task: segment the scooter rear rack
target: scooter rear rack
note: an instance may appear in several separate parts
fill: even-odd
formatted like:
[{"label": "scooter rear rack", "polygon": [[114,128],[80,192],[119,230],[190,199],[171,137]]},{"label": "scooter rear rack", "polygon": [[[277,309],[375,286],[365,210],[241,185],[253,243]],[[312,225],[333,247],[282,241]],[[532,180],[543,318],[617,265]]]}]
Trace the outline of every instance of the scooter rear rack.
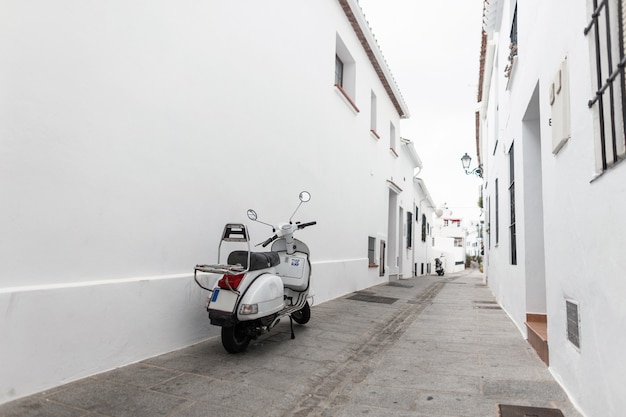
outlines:
[{"label": "scooter rear rack", "polygon": [[218,264],[197,264],[194,270],[194,279],[198,286],[208,291],[212,292],[213,288],[208,288],[200,283],[197,277],[198,272],[226,275],[235,275],[248,272],[248,268],[243,266],[240,264],[231,265],[225,264],[220,264],[221,248],[223,242],[238,242],[246,244],[248,254],[247,265],[250,265],[250,240],[246,225],[238,223],[229,223],[225,225],[218,248]]},{"label": "scooter rear rack", "polygon": [[239,264],[234,265],[214,264],[209,265],[203,264],[201,265],[196,265],[195,270],[200,272],[220,274],[234,275],[244,273],[248,269]]},{"label": "scooter rear rack", "polygon": [[200,272],[216,274],[225,275],[234,275],[246,273],[248,269],[239,264],[235,265],[211,264],[213,265],[197,265],[194,269],[194,279],[197,285],[203,289],[208,291],[212,293],[213,289],[207,287],[201,283],[198,279],[197,273]]}]

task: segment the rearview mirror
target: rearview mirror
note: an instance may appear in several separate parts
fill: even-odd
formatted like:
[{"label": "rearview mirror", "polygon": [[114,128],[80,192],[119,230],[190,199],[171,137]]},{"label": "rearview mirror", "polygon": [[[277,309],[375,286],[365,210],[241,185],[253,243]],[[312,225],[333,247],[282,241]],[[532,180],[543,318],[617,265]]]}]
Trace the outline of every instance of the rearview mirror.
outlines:
[{"label": "rearview mirror", "polygon": [[310,201],[311,197],[310,193],[306,191],[302,191],[299,195],[299,198],[301,202],[306,202]]},{"label": "rearview mirror", "polygon": [[247,210],[247,215],[250,220],[256,221],[257,219],[257,214],[254,210],[250,209]]}]

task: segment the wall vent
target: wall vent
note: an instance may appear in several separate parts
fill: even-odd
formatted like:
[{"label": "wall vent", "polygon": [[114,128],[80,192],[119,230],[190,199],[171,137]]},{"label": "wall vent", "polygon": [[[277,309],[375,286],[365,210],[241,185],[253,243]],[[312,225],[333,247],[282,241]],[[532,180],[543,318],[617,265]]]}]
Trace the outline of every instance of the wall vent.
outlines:
[{"label": "wall vent", "polygon": [[578,303],[572,300],[566,300],[567,329],[567,333],[568,339],[576,348],[580,349],[580,328],[579,311],[579,307]]}]

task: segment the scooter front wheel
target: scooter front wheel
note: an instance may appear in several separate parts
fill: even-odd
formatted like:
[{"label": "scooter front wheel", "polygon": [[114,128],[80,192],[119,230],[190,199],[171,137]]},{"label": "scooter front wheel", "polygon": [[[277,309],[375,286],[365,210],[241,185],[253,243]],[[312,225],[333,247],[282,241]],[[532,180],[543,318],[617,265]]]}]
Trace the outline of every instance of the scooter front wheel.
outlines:
[{"label": "scooter front wheel", "polygon": [[297,323],[300,324],[307,324],[310,319],[311,314],[310,307],[308,301],[307,301],[303,307],[303,308],[291,314],[292,319]]},{"label": "scooter front wheel", "polygon": [[237,353],[242,352],[246,349],[250,342],[251,338],[246,332],[244,325],[240,322],[234,326],[226,327],[222,327],[221,332],[221,338],[223,347],[230,353]]}]

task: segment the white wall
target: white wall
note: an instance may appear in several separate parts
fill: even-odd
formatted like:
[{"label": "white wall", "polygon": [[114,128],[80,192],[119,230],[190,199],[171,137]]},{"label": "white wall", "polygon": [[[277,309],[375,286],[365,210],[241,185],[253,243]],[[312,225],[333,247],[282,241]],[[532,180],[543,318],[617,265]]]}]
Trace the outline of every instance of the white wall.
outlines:
[{"label": "white wall", "polygon": [[[491,202],[491,247],[488,254],[489,285],[522,332],[525,313],[545,309],[548,319],[548,339],[550,354],[550,370],[570,395],[572,400],[587,417],[618,415],[626,408],[624,395],[626,367],[620,347],[626,345],[626,336],[623,331],[626,313],[623,297],[626,287],[622,272],[626,269],[626,258],[621,254],[625,229],[621,214],[626,210],[626,168],[620,164],[596,179],[593,114],[586,104],[594,93],[591,71],[592,64],[591,45],[583,30],[592,16],[587,1],[578,0],[574,2],[561,0],[550,2],[518,2],[519,57],[513,78],[509,81],[503,77],[508,51],[511,9],[509,1],[502,1],[503,27],[491,38],[499,42],[488,104],[482,114],[482,153],[486,167],[485,188]],[[561,62],[567,56],[570,78],[571,138],[558,153],[553,154],[550,122],[549,88]],[[516,208],[518,223],[518,266],[510,265],[508,239],[508,160],[504,152],[515,139],[516,177]],[[579,302],[581,346],[578,350],[567,339],[566,298]],[[532,167],[529,161],[539,161],[534,146],[537,142],[536,134],[528,131],[528,123],[522,123],[536,90],[539,107],[540,165]],[[500,243],[494,245],[494,178],[500,178]],[[545,262],[545,284],[543,305],[541,284],[528,278],[541,270],[541,261]],[[541,183],[541,210],[533,207],[537,203],[537,183]],[[544,256],[542,260],[535,243],[543,245]],[[487,127],[500,126],[495,131]]]},{"label": "white wall", "polygon": [[[434,257],[438,257],[443,260],[443,266],[446,273],[451,273],[463,271],[465,268],[465,246],[458,247],[454,246],[454,237],[436,236],[435,239],[435,244],[433,248]],[[431,260],[432,264],[432,270],[434,273],[434,258]],[[457,262],[464,262],[461,264]]]},{"label": "white wall", "polygon": [[[434,221],[435,225],[433,235],[434,233],[435,240],[433,249],[434,253],[432,261],[434,266],[434,257],[445,256],[444,264],[444,268],[447,273],[459,272],[465,270],[466,250],[465,246],[466,238],[466,228],[461,219],[455,219],[459,222],[452,222],[451,219],[446,219],[451,222],[446,226],[445,218],[436,218]],[[455,238],[461,239],[461,246],[455,246]]]},{"label": "white wall", "polygon": [[[314,198],[300,210],[297,220],[319,222],[299,235],[312,249],[315,302],[321,302],[389,279],[367,268],[367,236],[387,237],[388,178],[410,190],[412,172],[404,174],[389,149],[389,132],[381,127],[379,140],[369,134],[370,91],[378,96],[378,126],[395,125],[399,142],[400,119],[337,1],[327,0],[304,5],[284,0],[268,4],[254,1],[172,2],[157,0],[148,4],[132,1],[11,3],[0,26],[0,192],[1,196],[0,329],[12,342],[1,346],[0,367],[10,370],[0,382],[0,403],[200,340],[210,335],[202,293],[193,285],[190,272],[195,264],[214,262],[223,223],[245,221],[246,208],[255,208],[261,220],[272,223],[285,220],[296,206],[298,191],[309,190]],[[338,34],[356,61],[355,112],[333,88],[335,49]],[[269,230],[251,224],[253,244],[266,238]]]},{"label": "white wall", "polygon": [[74,380],[83,375],[89,375],[121,364],[135,362],[140,358],[166,352],[219,333],[219,329],[209,325],[206,315],[199,308],[206,300],[191,279],[173,276],[142,279],[116,280],[59,286],[31,286],[22,290],[0,291],[0,305],[4,306],[0,325],[3,341],[0,345],[0,357],[2,361],[2,400],[7,400]]}]

